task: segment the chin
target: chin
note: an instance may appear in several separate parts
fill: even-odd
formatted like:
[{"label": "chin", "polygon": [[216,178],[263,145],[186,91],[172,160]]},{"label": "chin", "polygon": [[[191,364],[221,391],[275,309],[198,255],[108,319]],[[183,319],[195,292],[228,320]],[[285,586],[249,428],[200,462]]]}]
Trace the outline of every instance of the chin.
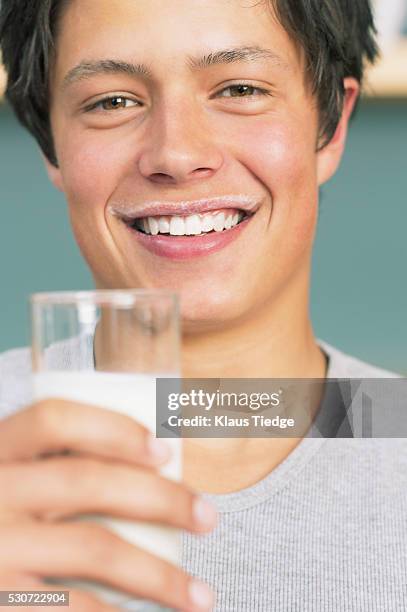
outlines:
[{"label": "chin", "polygon": [[213,331],[218,331],[242,319],[250,309],[251,304],[247,304],[247,293],[240,288],[247,283],[231,283],[226,287],[226,283],[222,283],[211,274],[210,278],[194,273],[194,279],[171,275],[170,281],[168,275],[157,278],[130,278],[125,275],[117,275],[123,279],[118,282],[116,274],[113,280],[104,276],[103,280],[94,275],[95,284],[98,289],[164,289],[172,291],[178,295],[180,302],[180,315],[183,332],[194,333]]},{"label": "chin", "polygon": [[247,310],[247,305],[244,304],[242,298],[242,292],[233,293],[223,290],[218,290],[214,288],[213,290],[203,290],[199,292],[191,293],[184,291],[179,292],[180,298],[180,312],[183,332],[190,333],[196,333],[214,331],[227,327],[242,318]]}]

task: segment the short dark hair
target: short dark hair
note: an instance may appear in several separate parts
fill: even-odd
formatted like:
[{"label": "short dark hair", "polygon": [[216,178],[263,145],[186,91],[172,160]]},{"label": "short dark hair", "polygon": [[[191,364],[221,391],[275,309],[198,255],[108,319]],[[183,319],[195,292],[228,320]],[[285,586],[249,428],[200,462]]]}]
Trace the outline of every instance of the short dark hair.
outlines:
[{"label": "short dark hair", "polygon": [[[369,0],[266,0],[277,18],[293,40],[303,49],[306,63],[306,77],[318,102],[319,116],[319,149],[331,140],[341,115],[344,96],[343,78],[352,76],[362,83],[365,62],[373,63],[378,53],[375,37],[376,32]],[[49,117],[49,70],[55,50],[56,27],[63,8],[70,0],[0,0],[0,43],[3,60],[8,76],[6,96],[20,121],[35,137],[45,155],[53,164],[57,165]]]}]

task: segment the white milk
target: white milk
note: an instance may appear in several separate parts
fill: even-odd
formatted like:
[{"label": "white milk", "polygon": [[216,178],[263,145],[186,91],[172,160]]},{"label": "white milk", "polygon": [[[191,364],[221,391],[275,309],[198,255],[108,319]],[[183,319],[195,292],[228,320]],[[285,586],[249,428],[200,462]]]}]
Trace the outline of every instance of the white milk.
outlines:
[{"label": "white milk", "polygon": [[[33,376],[34,396],[36,400],[54,397],[96,405],[128,415],[145,426],[155,434],[156,428],[156,407],[155,392],[156,378],[152,375],[120,373],[110,373],[90,371],[52,371],[38,373]],[[116,519],[86,514],[75,520],[91,520],[106,526],[131,543],[171,562],[179,565],[181,561],[181,533],[179,529],[137,521]],[[64,581],[66,585],[93,591],[112,605],[122,605],[132,600],[130,596],[89,582],[81,581]],[[166,477],[178,481],[182,479],[181,439],[169,438],[164,441],[171,447],[171,459],[160,469],[160,473]],[[135,607],[125,608],[130,610],[147,609],[145,605],[141,608],[137,607],[137,602],[133,601]]]}]

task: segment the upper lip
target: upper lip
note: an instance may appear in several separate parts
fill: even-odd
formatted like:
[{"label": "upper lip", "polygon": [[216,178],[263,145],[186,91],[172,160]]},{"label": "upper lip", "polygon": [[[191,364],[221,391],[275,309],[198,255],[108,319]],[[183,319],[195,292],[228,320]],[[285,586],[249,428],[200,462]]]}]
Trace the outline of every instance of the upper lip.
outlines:
[{"label": "upper lip", "polygon": [[117,203],[109,205],[109,211],[125,220],[131,221],[139,218],[151,216],[176,216],[174,215],[184,216],[206,212],[217,209],[232,208],[242,210],[248,213],[252,213],[256,212],[260,205],[260,198],[243,195],[229,195],[188,201],[171,202],[153,201],[142,204]]}]

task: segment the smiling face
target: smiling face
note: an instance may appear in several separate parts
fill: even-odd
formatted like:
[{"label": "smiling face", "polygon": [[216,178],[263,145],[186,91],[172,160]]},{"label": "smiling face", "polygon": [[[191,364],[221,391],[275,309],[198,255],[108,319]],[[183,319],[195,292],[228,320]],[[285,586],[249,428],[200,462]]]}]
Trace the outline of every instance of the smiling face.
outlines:
[{"label": "smiling face", "polygon": [[318,184],[330,177],[340,159],[340,145],[317,154],[318,112],[304,79],[304,60],[286,32],[272,15],[268,4],[237,0],[105,0],[71,0],[61,18],[51,85],[51,120],[59,169],[48,166],[51,179],[66,195],[75,236],[99,288],[148,287],[168,288],[180,292],[184,324],[203,329],[246,317],[266,303],[295,299],[306,309],[311,249],[317,217]]}]

